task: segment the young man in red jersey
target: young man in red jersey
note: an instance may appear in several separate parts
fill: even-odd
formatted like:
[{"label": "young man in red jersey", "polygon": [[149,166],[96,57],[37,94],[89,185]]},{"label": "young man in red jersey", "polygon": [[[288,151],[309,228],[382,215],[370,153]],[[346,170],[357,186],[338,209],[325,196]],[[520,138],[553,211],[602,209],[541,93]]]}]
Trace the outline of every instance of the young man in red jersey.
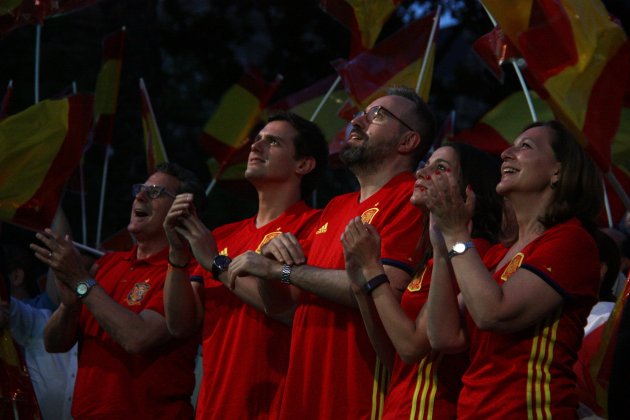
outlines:
[{"label": "young man in red jersey", "polygon": [[257,135],[251,147],[245,176],[258,192],[258,212],[254,217],[216,228],[210,233],[195,214],[190,193],[177,197],[163,225],[170,240],[170,257],[174,267],[186,265],[190,257],[185,250],[188,244],[201,267],[189,280],[185,270],[173,269],[167,277],[165,302],[168,325],[173,333],[182,336],[196,333],[201,326],[204,374],[197,406],[197,419],[272,418],[277,413],[289,358],[290,326],[265,315],[258,291],[258,279],[244,277],[227,288],[227,268],[231,259],[245,252],[259,252],[264,244],[284,232],[291,232],[300,239],[313,229],[320,212],[308,207],[301,198],[311,191],[318,176],[324,169],[328,154],[326,142],[318,126],[292,113],[281,113],[273,116]]},{"label": "young man in red jersey", "polygon": [[[232,263],[229,274],[232,279],[244,275],[253,275],[266,279],[264,290],[267,296],[278,288],[275,280],[292,285],[296,299],[274,309],[290,309],[297,303],[293,317],[290,360],[279,417],[285,419],[351,418],[356,419],[378,418],[382,409],[388,373],[377,357],[369,341],[345,268],[344,254],[340,238],[350,220],[358,216],[375,227],[382,238],[382,260],[392,288],[400,298],[421,255],[417,247],[421,234],[421,211],[409,203],[414,183],[413,170],[429,148],[434,134],[434,119],[429,109],[413,90],[403,87],[390,89],[387,95],[375,100],[352,120],[352,128],[340,158],[353,171],[359,183],[361,191],[336,197],[326,206],[316,227],[302,244],[291,234],[281,235],[268,244],[263,253],[273,259],[250,253],[244,254]],[[377,279],[367,284],[372,289],[379,284]]]}]

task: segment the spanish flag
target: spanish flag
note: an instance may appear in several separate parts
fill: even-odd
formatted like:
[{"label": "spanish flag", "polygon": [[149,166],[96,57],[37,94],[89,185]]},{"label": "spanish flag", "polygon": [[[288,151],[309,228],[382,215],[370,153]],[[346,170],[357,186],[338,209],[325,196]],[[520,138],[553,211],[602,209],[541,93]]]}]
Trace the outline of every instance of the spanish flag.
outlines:
[{"label": "spanish flag", "polygon": [[521,0],[508,2],[503,0],[482,0],[483,4],[518,50],[526,63],[526,75],[534,88],[549,105],[558,119],[571,129],[601,168],[607,172],[611,162],[611,143],[620,121],[620,112],[630,73],[630,46],[623,29],[612,21],[601,1],[567,0]]},{"label": "spanish flag", "polygon": [[154,113],[148,92],[142,78],[139,83],[140,89],[141,109],[142,123],[144,138],[147,167],[148,174],[152,174],[155,170],[156,166],[164,162],[168,162],[168,159]]},{"label": "spanish flag", "polygon": [[401,2],[403,0],[320,0],[320,8],[332,16],[351,31],[351,48],[350,57],[353,57],[365,50],[372,48],[376,42],[383,26]]},{"label": "spanish flag", "polygon": [[78,94],[59,100],[45,100],[0,122],[0,219],[36,229],[41,229],[50,225],[57,208],[61,191],[66,181],[80,161],[91,123],[93,95]]},{"label": "spanish flag", "polygon": [[97,78],[95,90],[94,115],[94,141],[103,144],[111,144],[119,91],[124,44],[126,30],[124,26],[121,29],[106,36],[103,42],[103,55],[102,66]]},{"label": "spanish flag", "polygon": [[[532,122],[524,94],[519,91],[508,96],[497,105],[486,113],[472,128],[463,130],[455,135],[454,141],[470,144],[481,149],[498,156],[513,143],[527,125]],[[611,170],[614,176],[626,191],[630,191],[630,107],[623,107],[622,112],[623,117],[612,142],[612,156],[613,164]],[[614,189],[607,179],[605,183],[613,220],[620,220],[626,209],[619,197],[614,193]],[[539,120],[544,121],[554,119],[553,109],[534,92],[530,90],[530,95]]]},{"label": "spanish flag", "polygon": [[349,121],[339,114],[350,97],[343,88],[334,89],[324,102],[322,102],[326,94],[334,84],[335,80],[335,76],[329,76],[310,86],[287,96],[269,107],[270,110],[288,110],[310,121],[316,110],[320,107],[318,113],[313,121],[320,127],[326,139],[329,144],[330,154],[338,153],[337,146],[339,137],[339,132],[344,130]]},{"label": "spanish flag", "polygon": [[428,99],[432,77],[435,48],[435,38],[431,46],[428,45],[434,20],[439,18],[433,13],[409,24],[378,44],[372,49],[364,52],[349,61],[343,60],[336,60],[333,65],[343,80],[346,89],[357,105],[365,108],[375,99],[383,95],[389,87],[400,85],[415,87],[421,70],[423,58],[427,47],[431,48],[428,59],[427,68],[419,94],[425,101]]},{"label": "spanish flag", "polygon": [[262,110],[266,107],[267,103],[277,88],[281,79],[277,79],[272,85],[268,85],[259,74],[252,72],[246,72],[238,83],[230,87],[223,95],[214,113],[204,127],[200,140],[201,145],[207,153],[221,163],[227,162],[235,151],[247,143],[249,134],[260,119]]}]

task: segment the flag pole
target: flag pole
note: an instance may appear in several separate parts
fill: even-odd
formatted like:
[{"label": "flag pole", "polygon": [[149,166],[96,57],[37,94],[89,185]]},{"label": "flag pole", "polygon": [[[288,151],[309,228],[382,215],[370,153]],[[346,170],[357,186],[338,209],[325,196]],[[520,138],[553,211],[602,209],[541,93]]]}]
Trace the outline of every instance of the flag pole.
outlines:
[{"label": "flag pole", "polygon": [[341,80],[341,76],[337,76],[336,80],[333,83],[320,102],[310,118],[309,121],[313,122],[316,118],[331,94],[336,88],[340,82]]},{"label": "flag pole", "polygon": [[434,19],[432,27],[427,46],[425,50],[424,56],[415,91],[419,93],[422,82],[425,74],[429,56],[431,52],[433,43],[437,29],[441,12],[441,5],[438,5],[436,10]]},{"label": "flag pole", "polygon": [[106,146],[106,150],[103,167],[103,179],[101,187],[98,218],[97,226],[95,247],[99,247],[101,239],[102,222],[103,216],[105,195],[107,180],[110,155],[113,155],[113,150],[109,144]]},{"label": "flag pole", "polygon": [[[164,155],[165,162],[168,162],[168,159],[165,147],[164,147],[162,139],[152,106],[152,105],[146,86],[142,77],[139,80],[139,87],[146,100],[146,103],[151,120],[151,121],[155,122],[155,133],[157,138],[155,140],[158,144],[158,149],[159,147]],[[145,146],[147,149],[152,146],[152,142],[150,143],[148,138]],[[150,133],[151,132],[150,127],[147,127],[147,132]],[[150,134],[147,135],[150,137]]]},{"label": "flag pole", "polygon": [[630,199],[627,194],[622,185],[621,185],[612,171],[613,170],[609,170],[609,171],[605,173],[606,178],[610,183],[615,191],[619,196],[619,197],[626,209],[626,210],[630,211]]},{"label": "flag pole", "polygon": [[[82,242],[87,245],[87,220],[86,205],[85,194],[84,181],[83,162],[83,158],[80,159],[78,170],[79,170],[80,192],[81,219],[82,233]],[[76,81],[72,81],[72,90],[73,94],[77,94],[77,86]]]},{"label": "flag pole", "polygon": [[[518,60],[511,60],[511,62],[516,74],[527,102],[531,117],[533,122],[538,122],[538,117],[528,88],[521,71],[519,65],[516,61],[526,64],[522,58]],[[482,5],[492,23],[493,27],[497,27],[497,22],[482,2]]]},{"label": "flag pole", "polygon": [[42,24],[38,23],[36,26],[35,51],[34,64],[34,103],[38,104],[39,100],[39,84],[40,62],[41,40]]}]

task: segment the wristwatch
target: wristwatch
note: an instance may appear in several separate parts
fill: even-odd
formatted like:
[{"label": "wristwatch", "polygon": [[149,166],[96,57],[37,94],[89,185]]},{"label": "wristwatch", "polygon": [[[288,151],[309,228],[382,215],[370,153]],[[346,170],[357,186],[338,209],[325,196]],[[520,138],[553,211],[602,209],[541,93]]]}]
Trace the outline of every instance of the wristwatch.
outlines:
[{"label": "wristwatch", "polygon": [[76,284],[75,292],[76,296],[80,299],[82,299],[88,295],[92,287],[96,285],[97,284],[96,280],[92,278],[89,278],[85,280],[80,282]]},{"label": "wristwatch", "polygon": [[455,256],[465,253],[468,249],[476,247],[472,241],[467,241],[469,242],[456,242],[448,253],[448,258],[449,260]]},{"label": "wristwatch", "polygon": [[213,259],[212,268],[212,274],[215,279],[218,280],[221,273],[227,271],[232,260],[228,256],[222,255],[218,255]]},{"label": "wristwatch", "polygon": [[281,272],[280,282],[286,284],[291,284],[291,280],[290,278],[292,269],[292,265],[284,264],[282,268],[282,274]]}]

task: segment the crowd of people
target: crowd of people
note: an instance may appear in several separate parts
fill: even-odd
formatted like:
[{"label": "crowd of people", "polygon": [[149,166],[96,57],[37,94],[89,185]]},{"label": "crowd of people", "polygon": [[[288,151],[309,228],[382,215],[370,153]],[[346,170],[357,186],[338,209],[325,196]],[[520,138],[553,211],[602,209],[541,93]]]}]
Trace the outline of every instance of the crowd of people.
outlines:
[{"label": "crowd of people", "polygon": [[[31,249],[38,260],[49,266],[58,306],[44,315],[38,338],[39,353],[71,355],[65,372],[76,371],[71,414],[40,402],[43,419],[403,419],[508,419],[575,418],[607,412],[611,418],[625,418],[623,375],[626,364],[620,356],[607,407],[592,407],[580,396],[576,366],[590,312],[599,300],[615,300],[614,284],[620,270],[616,244],[606,252],[596,221],[604,199],[599,171],[567,129],[555,120],[528,126],[498,158],[468,145],[449,143],[429,153],[435,134],[435,120],[429,108],[411,88],[395,87],[354,116],[340,159],[357,178],[360,190],[333,198],[321,211],[305,204],[326,166],[329,151],[320,128],[289,111],[272,115],[253,140],[244,176],[258,192],[258,212],[250,218],[209,230],[199,216],[205,197],[196,176],[176,163],[164,163],[142,184],[133,185],[133,202],[128,230],[136,239],[132,250],[107,254],[88,266],[67,233],[53,227],[37,234]],[[199,345],[203,369],[197,376],[198,397],[190,399],[195,387],[195,365]],[[10,320],[16,339],[24,335],[21,327]],[[619,333],[618,347],[628,346],[628,338]]]}]

